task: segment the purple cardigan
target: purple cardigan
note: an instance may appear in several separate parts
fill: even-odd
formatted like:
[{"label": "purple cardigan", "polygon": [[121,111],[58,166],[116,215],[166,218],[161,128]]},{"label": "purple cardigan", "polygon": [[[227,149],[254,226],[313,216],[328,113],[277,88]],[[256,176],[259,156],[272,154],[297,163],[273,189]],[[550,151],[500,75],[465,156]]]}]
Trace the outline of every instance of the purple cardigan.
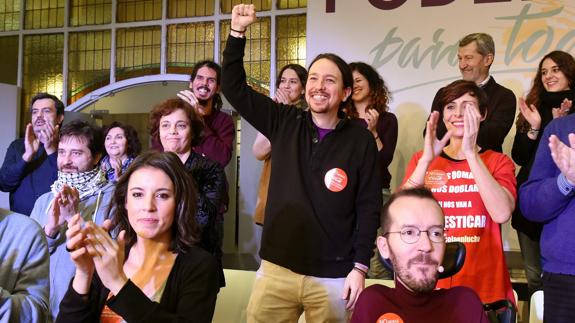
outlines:
[{"label": "purple cardigan", "polygon": [[532,221],[544,223],[540,244],[541,248],[543,270],[547,272],[575,275],[575,189],[566,183],[565,179],[553,161],[548,144],[548,139],[551,134],[555,134],[564,143],[568,143],[568,133],[575,133],[575,114],[574,114],[551,121],[546,127],[538,148],[528,181],[522,185],[519,191],[521,210],[526,218]]}]

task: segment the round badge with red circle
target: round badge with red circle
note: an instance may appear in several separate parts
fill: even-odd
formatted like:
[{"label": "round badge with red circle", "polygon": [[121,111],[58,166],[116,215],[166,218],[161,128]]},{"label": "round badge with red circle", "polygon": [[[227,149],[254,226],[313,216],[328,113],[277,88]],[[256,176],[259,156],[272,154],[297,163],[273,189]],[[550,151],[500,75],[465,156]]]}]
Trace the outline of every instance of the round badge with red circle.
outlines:
[{"label": "round badge with red circle", "polygon": [[386,313],[380,316],[376,322],[377,323],[404,323],[403,319],[398,315],[394,313],[388,312],[390,313]]},{"label": "round badge with red circle", "polygon": [[348,177],[345,171],[339,168],[332,168],[325,174],[324,179],[325,186],[332,192],[339,192],[343,190],[347,185],[348,181]]},{"label": "round badge with red circle", "polygon": [[442,187],[447,184],[448,180],[447,174],[444,170],[434,169],[436,170],[431,170],[426,172],[425,179],[424,178],[425,186],[431,189],[432,188],[438,188]]}]

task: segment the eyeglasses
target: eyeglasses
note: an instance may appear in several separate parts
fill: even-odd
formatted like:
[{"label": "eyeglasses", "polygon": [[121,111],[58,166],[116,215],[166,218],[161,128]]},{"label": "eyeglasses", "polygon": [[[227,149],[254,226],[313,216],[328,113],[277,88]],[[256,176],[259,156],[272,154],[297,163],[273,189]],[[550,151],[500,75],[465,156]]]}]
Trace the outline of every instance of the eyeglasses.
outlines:
[{"label": "eyeglasses", "polygon": [[388,232],[382,235],[385,236],[392,233],[399,233],[401,240],[408,244],[413,244],[419,241],[420,236],[422,232],[426,232],[430,240],[435,243],[441,243],[445,241],[445,232],[446,230],[442,227],[433,227],[427,230],[421,230],[416,227],[406,227],[401,230],[402,231]]}]

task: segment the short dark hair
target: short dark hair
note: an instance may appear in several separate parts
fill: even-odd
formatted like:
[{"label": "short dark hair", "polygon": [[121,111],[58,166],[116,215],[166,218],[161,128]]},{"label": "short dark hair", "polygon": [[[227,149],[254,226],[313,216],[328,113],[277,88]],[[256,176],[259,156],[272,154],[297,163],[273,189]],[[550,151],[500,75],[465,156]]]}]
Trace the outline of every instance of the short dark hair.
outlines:
[{"label": "short dark hair", "polygon": [[[347,88],[353,89],[353,77],[351,69],[347,63],[339,56],[335,54],[331,53],[323,53],[316,56],[310,64],[308,69],[308,73],[316,62],[321,59],[326,59],[330,61],[335,64],[342,75],[343,87],[344,89]],[[352,100],[350,94],[346,100],[341,102],[339,108],[340,111],[348,111]]]},{"label": "short dark hair", "polygon": [[482,89],[472,81],[460,80],[456,80],[438,91],[435,96],[432,104],[431,111],[438,111],[441,119],[443,118],[443,110],[446,105],[456,99],[466,94],[469,94],[478,100],[478,109],[482,117],[486,117],[488,100],[484,90]]},{"label": "short dark hair", "polygon": [[287,64],[281,68],[278,74],[278,76],[276,80],[276,88],[279,88],[281,81],[282,76],[285,70],[290,69],[294,71],[298,77],[298,78],[304,89],[306,85],[308,72],[307,71],[304,67],[298,64]]},{"label": "short dark hair", "polygon": [[127,200],[129,180],[133,173],[142,168],[149,167],[161,170],[169,177],[173,184],[176,204],[174,218],[171,230],[172,235],[172,239],[169,250],[179,253],[186,253],[200,238],[200,230],[196,220],[197,198],[197,192],[192,179],[177,155],[171,152],[163,152],[147,151],[136,158],[125,173],[120,178],[117,183],[110,209],[115,210],[112,216],[112,223],[116,234],[125,229],[126,246],[128,249],[137,241],[137,234],[129,223],[128,212],[125,206]]},{"label": "short dark hair", "polygon": [[150,113],[150,121],[149,125],[150,129],[150,133],[153,140],[161,144],[161,141],[159,137],[159,126],[161,118],[170,114],[179,109],[183,110],[189,120],[191,129],[191,146],[193,147],[199,144],[202,139],[201,135],[203,130],[203,122],[197,114],[192,106],[186,102],[178,98],[172,98],[161,102],[154,107]]},{"label": "short dark hair", "polygon": [[[221,77],[221,66],[213,61],[209,60],[206,60],[195,63],[190,76],[190,82],[193,82],[200,68],[204,67],[208,67],[216,72],[216,84],[220,87]],[[215,93],[213,97],[212,104],[212,108],[217,111],[219,111],[223,105],[223,102],[219,93]]]},{"label": "short dark hair", "polygon": [[30,106],[30,112],[31,110],[33,105],[36,101],[44,99],[50,99],[54,102],[56,110],[57,115],[63,115],[65,111],[64,103],[59,99],[55,96],[51,94],[43,92],[41,92],[37,94],[31,99]]},{"label": "short dark hair", "polygon": [[101,155],[104,150],[104,145],[103,134],[101,128],[90,123],[78,119],[70,122],[62,126],[60,133],[60,141],[67,137],[82,137],[87,141],[87,145],[90,150],[93,158],[94,157],[99,154]]},{"label": "short dark hair", "polygon": [[114,128],[118,128],[122,129],[126,138],[127,142],[127,153],[126,151],[128,157],[133,158],[137,156],[141,151],[141,143],[138,137],[138,133],[131,125],[122,123],[117,121],[115,121],[110,124],[103,127],[104,141],[109,131]]},{"label": "short dark hair", "polygon": [[422,186],[399,190],[391,195],[389,199],[384,205],[381,212],[380,219],[380,224],[383,234],[387,233],[390,229],[391,225],[391,215],[389,210],[392,204],[398,199],[402,197],[414,197],[422,199],[428,199],[434,201],[438,206],[441,209],[437,201],[430,190]]}]

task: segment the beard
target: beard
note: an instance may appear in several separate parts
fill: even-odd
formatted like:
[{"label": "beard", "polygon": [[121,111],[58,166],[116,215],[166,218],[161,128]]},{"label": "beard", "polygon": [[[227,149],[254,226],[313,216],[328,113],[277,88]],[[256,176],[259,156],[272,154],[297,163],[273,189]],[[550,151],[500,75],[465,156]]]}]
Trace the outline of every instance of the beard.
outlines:
[{"label": "beard", "polygon": [[[408,261],[405,267],[398,263],[397,259],[394,253],[390,251],[390,258],[394,266],[394,271],[403,284],[413,291],[419,293],[426,293],[432,291],[436,285],[438,277],[438,273],[436,270],[431,274],[423,272],[424,269],[411,269],[411,267],[417,264],[422,264],[438,266],[439,263],[426,254],[421,254],[409,260]],[[418,278],[414,277],[413,270],[418,270],[422,271],[422,278]]]}]

